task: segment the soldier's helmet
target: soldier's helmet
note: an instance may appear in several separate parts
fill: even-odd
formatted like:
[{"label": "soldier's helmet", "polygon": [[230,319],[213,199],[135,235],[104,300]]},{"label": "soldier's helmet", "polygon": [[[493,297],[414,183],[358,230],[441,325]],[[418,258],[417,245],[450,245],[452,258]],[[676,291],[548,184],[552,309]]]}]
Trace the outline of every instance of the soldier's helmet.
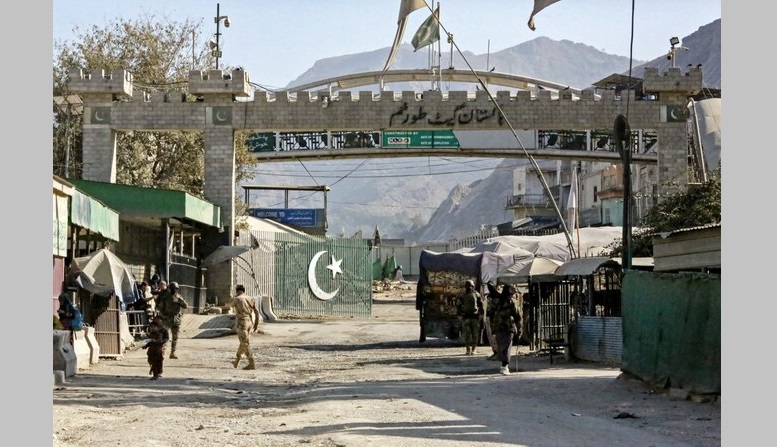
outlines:
[{"label": "soldier's helmet", "polygon": [[464,282],[464,286],[466,287],[470,287],[474,288],[474,284],[473,281],[469,280],[467,280]]},{"label": "soldier's helmet", "polygon": [[171,289],[180,289],[179,284],[177,282],[173,281],[169,283],[168,287]]}]

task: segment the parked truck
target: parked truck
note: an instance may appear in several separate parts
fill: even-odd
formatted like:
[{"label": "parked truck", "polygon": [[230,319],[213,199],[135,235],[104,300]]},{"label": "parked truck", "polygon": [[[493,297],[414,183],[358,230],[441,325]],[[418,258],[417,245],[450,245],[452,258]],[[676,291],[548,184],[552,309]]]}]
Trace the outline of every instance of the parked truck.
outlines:
[{"label": "parked truck", "polygon": [[457,297],[465,291],[463,285],[466,280],[472,280],[475,284],[477,290],[481,290],[481,267],[482,253],[458,253],[454,252],[440,253],[427,250],[423,250],[420,255],[419,264],[419,277],[416,293],[416,308],[419,312],[419,319],[420,329],[419,342],[424,342],[427,337],[444,338],[458,340],[461,327],[456,308]]}]

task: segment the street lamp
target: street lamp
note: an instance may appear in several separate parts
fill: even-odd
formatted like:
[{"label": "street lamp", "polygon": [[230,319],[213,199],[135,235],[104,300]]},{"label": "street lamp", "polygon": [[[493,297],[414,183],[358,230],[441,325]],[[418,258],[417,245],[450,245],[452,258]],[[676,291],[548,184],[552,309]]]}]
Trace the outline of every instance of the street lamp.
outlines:
[{"label": "street lamp", "polygon": [[228,28],[230,25],[230,21],[228,16],[220,16],[220,4],[217,3],[217,12],[214,18],[214,22],[216,23],[216,32],[215,36],[216,38],[215,45],[211,44],[212,54],[215,58],[216,64],[216,69],[220,68],[219,67],[219,59],[222,55],[219,43],[220,37],[220,24],[223,19],[224,23],[224,26]]},{"label": "street lamp", "polygon": [[688,52],[689,48],[683,46],[679,46],[680,42],[679,38],[675,36],[675,37],[670,38],[670,43],[671,47],[667,56],[667,59],[671,61],[671,67],[675,68],[676,64],[675,62],[676,60],[676,52],[679,48]]}]

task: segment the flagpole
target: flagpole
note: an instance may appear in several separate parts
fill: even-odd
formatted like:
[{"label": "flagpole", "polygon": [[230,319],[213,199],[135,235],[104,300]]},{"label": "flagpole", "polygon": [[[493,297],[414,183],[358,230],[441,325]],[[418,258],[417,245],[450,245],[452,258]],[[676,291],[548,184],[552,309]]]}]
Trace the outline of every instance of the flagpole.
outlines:
[{"label": "flagpole", "polygon": [[575,175],[576,197],[577,201],[576,205],[574,212],[574,227],[576,232],[577,242],[577,252],[579,258],[580,256],[580,237],[579,214],[579,206],[580,202],[579,187],[579,173],[577,169],[577,162],[575,162],[573,175]]},{"label": "flagpole", "polygon": [[[441,41],[439,38],[437,42],[438,50],[437,59],[437,72],[438,78],[437,85],[439,91],[442,91],[442,86],[441,63]],[[437,8],[438,14],[437,18],[439,24],[439,20],[441,19],[440,3],[438,0],[437,4]],[[434,14],[434,11],[431,13]]]}]

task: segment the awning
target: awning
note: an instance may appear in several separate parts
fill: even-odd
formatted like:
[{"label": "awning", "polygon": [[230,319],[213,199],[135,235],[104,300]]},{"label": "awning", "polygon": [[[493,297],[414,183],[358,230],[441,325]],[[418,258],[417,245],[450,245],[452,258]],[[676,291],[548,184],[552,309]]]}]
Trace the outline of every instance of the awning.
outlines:
[{"label": "awning", "polygon": [[82,192],[77,187],[70,200],[70,220],[72,224],[101,235],[107,239],[115,241],[119,241],[119,214],[100,201]]},{"label": "awning", "polygon": [[[99,200],[81,191],[69,180],[54,175],[53,181],[54,203],[55,247],[55,256],[58,251],[56,247],[67,240],[67,224],[73,224],[114,241],[119,241],[119,234],[118,213]],[[56,239],[64,237],[65,241],[58,243]]]},{"label": "awning", "polygon": [[584,276],[591,275],[601,267],[605,267],[620,268],[620,264],[616,261],[607,257],[588,257],[584,258],[578,258],[568,261],[560,266],[554,271],[554,276]]},{"label": "awning", "polygon": [[212,203],[196,197],[184,191],[141,187],[137,186],[84,180],[70,180],[78,189],[100,200],[120,213],[122,220],[131,220],[135,219],[144,220],[154,219],[153,224],[158,225],[156,219],[172,218],[189,223],[196,223],[218,228],[221,224],[220,217],[221,211],[220,207]]}]

